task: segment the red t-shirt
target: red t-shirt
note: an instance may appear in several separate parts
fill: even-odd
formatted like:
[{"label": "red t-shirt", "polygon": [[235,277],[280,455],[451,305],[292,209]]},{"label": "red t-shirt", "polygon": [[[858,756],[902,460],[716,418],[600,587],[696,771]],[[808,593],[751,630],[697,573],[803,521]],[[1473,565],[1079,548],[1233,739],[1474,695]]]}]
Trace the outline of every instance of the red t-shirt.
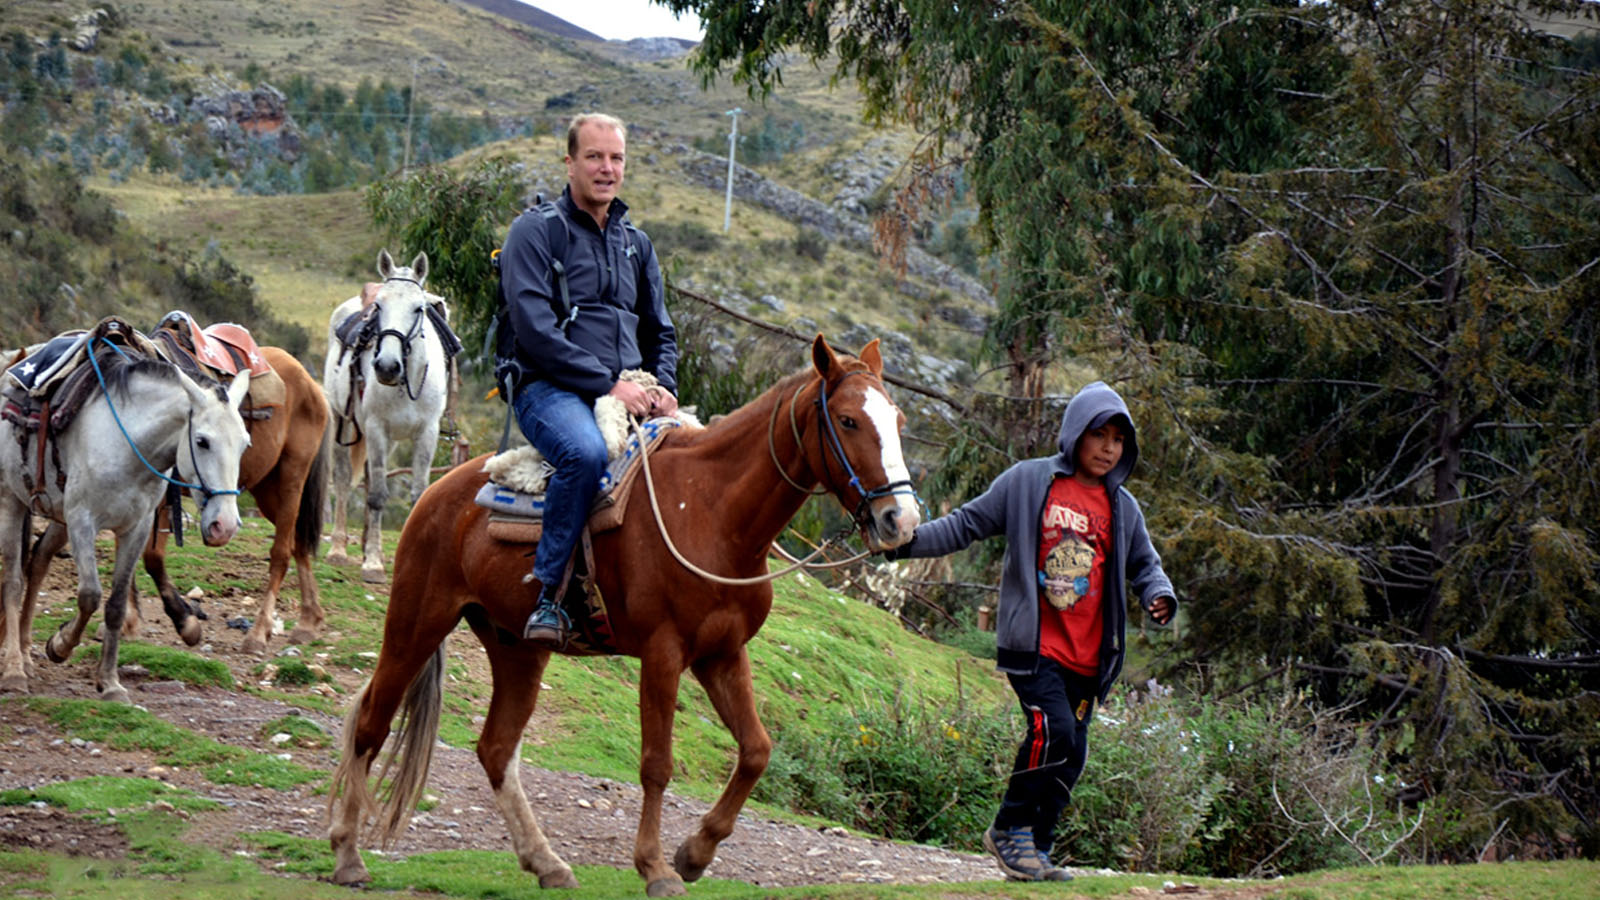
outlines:
[{"label": "red t-shirt", "polygon": [[1071,477],[1057,477],[1051,485],[1042,516],[1038,565],[1040,574],[1040,652],[1076,673],[1093,676],[1098,674],[1103,625],[1102,587],[1105,564],[1111,536],[1110,499],[1102,486],[1086,486]]}]

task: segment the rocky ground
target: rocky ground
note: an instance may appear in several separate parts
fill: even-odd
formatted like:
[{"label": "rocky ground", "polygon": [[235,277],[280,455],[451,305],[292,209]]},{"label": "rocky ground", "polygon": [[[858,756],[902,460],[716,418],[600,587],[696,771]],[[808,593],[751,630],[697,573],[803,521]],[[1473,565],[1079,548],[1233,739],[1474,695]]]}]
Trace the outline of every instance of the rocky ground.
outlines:
[{"label": "rocky ground", "polygon": [[[0,705],[0,790],[100,774],[154,777],[223,803],[226,812],[199,814],[194,834],[220,847],[237,850],[239,833],[267,829],[316,839],[326,836],[324,801],[308,786],[286,791],[210,783],[198,772],[155,765],[151,752],[124,752],[70,738],[15,703]],[[746,813],[706,874],[770,886],[849,882],[940,883],[998,880],[1001,874],[986,857],[873,839],[836,828],[819,828],[775,822]],[[523,765],[522,782],[556,851],[570,862],[629,868],[641,792],[637,785]],[[331,771],[330,749],[273,745],[263,726],[296,708],[241,691],[156,680],[135,666],[123,666],[123,681],[136,704],[164,719],[217,740],[262,752],[290,753],[301,766]],[[471,749],[440,747],[435,755],[427,791],[438,801],[429,811],[417,814],[406,835],[389,851],[398,854],[465,848],[510,850],[510,839],[489,792],[487,780]],[[127,842],[116,830],[49,807],[0,807],[0,846],[19,846],[113,858],[126,852]],[[226,663],[239,684],[252,683],[262,659],[239,651],[241,632],[224,627],[226,620],[253,614],[252,601],[242,596],[205,599],[210,618],[200,652]],[[51,664],[36,647],[31,692],[40,696],[93,698],[92,670],[81,653],[63,665]],[[694,829],[707,804],[669,794],[663,818],[663,842],[669,850]],[[53,569],[46,596],[46,607],[59,611],[73,590],[63,559]],[[141,628],[140,641],[182,646],[158,612]],[[363,676],[334,665],[328,671],[347,692],[357,689]],[[299,710],[333,736],[341,729],[337,718],[304,707]],[[53,622],[66,616],[54,610],[44,617]],[[279,636],[272,650],[284,648]]]},{"label": "rocky ground", "polygon": [[[220,802],[223,811],[194,814],[190,837],[228,851],[245,849],[239,835],[255,831],[274,831],[321,840],[327,833],[325,801],[311,784],[287,791],[212,783],[196,771],[159,765],[149,751],[126,752],[72,738],[17,703],[0,703],[0,791],[95,775],[150,776]],[[706,875],[767,886],[855,883],[946,884],[1000,881],[1002,875],[987,856],[880,840],[835,827],[812,827],[774,821],[747,810]],[[522,784],[553,847],[569,863],[630,869],[641,790],[634,784],[522,765]],[[263,726],[295,711],[309,718],[335,737],[342,723],[334,716],[243,692],[155,679],[136,666],[123,666],[121,676],[135,704],[168,721],[222,742],[262,752],[290,754],[297,764],[331,772],[331,748],[276,744]],[[511,849],[510,839],[472,750],[438,746],[426,789],[435,802],[428,811],[416,814],[406,833],[387,852],[395,856],[447,849]],[[0,806],[0,848],[28,848],[111,860],[128,853],[128,841],[119,830],[46,805]],[[195,651],[226,663],[238,684],[254,683],[262,658],[239,650],[243,633],[224,624],[255,613],[253,598],[236,591],[205,598],[206,635]],[[36,647],[30,693],[52,697],[95,698],[90,665],[81,652],[65,664],[51,664]],[[709,804],[669,793],[663,814],[663,844],[669,851],[694,830]],[[1127,896],[1167,893],[1244,900],[1273,893],[1266,883],[1243,883],[1223,891],[1169,883],[1165,891],[1135,886]],[[62,607],[75,592],[70,565],[58,559],[45,587],[45,621],[63,621]],[[154,611],[137,636],[141,642],[182,646],[163,616]],[[452,660],[466,665],[470,676],[488,676],[474,642],[454,638]],[[346,696],[358,689],[365,676],[337,665],[327,669]],[[246,583],[264,583],[265,560],[260,571],[232,572]],[[1075,875],[1112,874],[1104,870],[1072,869]],[[272,653],[284,650],[282,635],[274,637]]]}]

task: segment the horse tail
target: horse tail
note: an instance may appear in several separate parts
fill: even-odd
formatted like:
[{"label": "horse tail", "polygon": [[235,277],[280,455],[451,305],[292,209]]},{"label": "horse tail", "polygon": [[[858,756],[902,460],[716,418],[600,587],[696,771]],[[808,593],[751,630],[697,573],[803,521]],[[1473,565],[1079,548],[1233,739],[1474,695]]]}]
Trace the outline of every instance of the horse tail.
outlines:
[{"label": "horse tail", "polygon": [[332,445],[332,430],[331,421],[325,426],[319,448],[306,475],[295,525],[295,554],[315,553],[320,545],[324,523]]},{"label": "horse tail", "polygon": [[357,694],[346,713],[342,726],[341,752],[337,766],[331,776],[327,804],[327,812],[330,824],[336,822],[336,805],[339,798],[347,794],[350,802],[356,805],[358,810],[357,821],[365,821],[376,803],[366,777],[366,768],[358,758],[356,745],[359,719],[368,699],[372,682],[370,678]]},{"label": "horse tail", "polygon": [[378,825],[381,843],[386,847],[404,831],[411,812],[421,800],[439,728],[442,704],[442,679],[445,657],[445,643],[441,641],[439,647],[409,685],[401,703],[400,722],[394,733],[392,747],[380,771],[379,782],[389,779],[378,815]]}]

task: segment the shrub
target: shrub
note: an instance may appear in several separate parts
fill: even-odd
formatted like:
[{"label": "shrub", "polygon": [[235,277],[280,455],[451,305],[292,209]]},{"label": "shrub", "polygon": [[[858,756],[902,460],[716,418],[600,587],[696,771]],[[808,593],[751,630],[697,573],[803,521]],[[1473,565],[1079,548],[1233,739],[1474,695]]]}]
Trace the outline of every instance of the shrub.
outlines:
[{"label": "shrub", "polygon": [[795,731],[780,735],[767,773],[757,785],[757,798],[810,812],[886,837],[977,849],[1009,772],[1017,727],[1010,709],[962,710],[937,709],[918,699],[901,695],[869,701],[850,713],[838,716],[814,737]]},{"label": "shrub", "polygon": [[1089,732],[1089,758],[1059,830],[1058,849],[1064,858],[1078,863],[1144,871],[1171,870],[1196,840],[1216,795],[1226,782],[1208,769],[1206,754],[1194,746],[1178,703],[1165,692],[1143,697],[1130,692],[1094,710],[1095,720]]},{"label": "shrub", "polygon": [[1395,793],[1402,785],[1397,776],[1383,771],[1381,761],[1355,726],[1327,714],[1313,714],[1290,699],[1284,704],[1205,705],[1194,709],[1190,717],[1192,742],[1206,754],[1214,771],[1226,781],[1225,790],[1217,796],[1200,842],[1181,863],[1185,871],[1212,874],[1269,874],[1373,863],[1406,846],[1402,840],[1417,821],[1398,814]]},{"label": "shrub", "polygon": [[721,243],[721,234],[696,221],[667,221],[651,223],[644,227],[657,252],[659,258],[671,253],[707,253],[718,249]]},{"label": "shrub", "polygon": [[1292,872],[1376,862],[1403,845],[1409,823],[1397,814],[1390,795],[1400,782],[1377,770],[1377,762],[1352,727],[1328,715],[1315,715],[1292,701],[1278,706],[1244,703],[1190,703],[1159,687],[1149,693],[1125,692],[1097,711],[1088,762],[1063,823],[1060,845],[1069,859],[1083,863],[1149,871],[1168,870],[1224,876]]},{"label": "shrub", "polygon": [[796,254],[810,259],[819,264],[826,259],[828,243],[826,238],[819,230],[805,227],[799,227],[794,242],[794,250]]}]

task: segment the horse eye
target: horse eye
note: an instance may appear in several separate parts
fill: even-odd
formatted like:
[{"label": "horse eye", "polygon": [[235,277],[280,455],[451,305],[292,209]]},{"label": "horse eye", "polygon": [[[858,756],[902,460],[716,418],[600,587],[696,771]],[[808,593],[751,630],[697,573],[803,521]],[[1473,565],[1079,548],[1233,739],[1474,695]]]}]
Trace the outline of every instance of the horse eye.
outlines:
[{"label": "horse eye", "polygon": [[202,436],[198,436],[196,439],[196,447],[201,450],[206,450],[210,449],[210,443],[209,438]]},{"label": "horse eye", "polygon": [[841,423],[845,428],[852,429],[857,428],[857,423],[851,416],[841,416]]}]

